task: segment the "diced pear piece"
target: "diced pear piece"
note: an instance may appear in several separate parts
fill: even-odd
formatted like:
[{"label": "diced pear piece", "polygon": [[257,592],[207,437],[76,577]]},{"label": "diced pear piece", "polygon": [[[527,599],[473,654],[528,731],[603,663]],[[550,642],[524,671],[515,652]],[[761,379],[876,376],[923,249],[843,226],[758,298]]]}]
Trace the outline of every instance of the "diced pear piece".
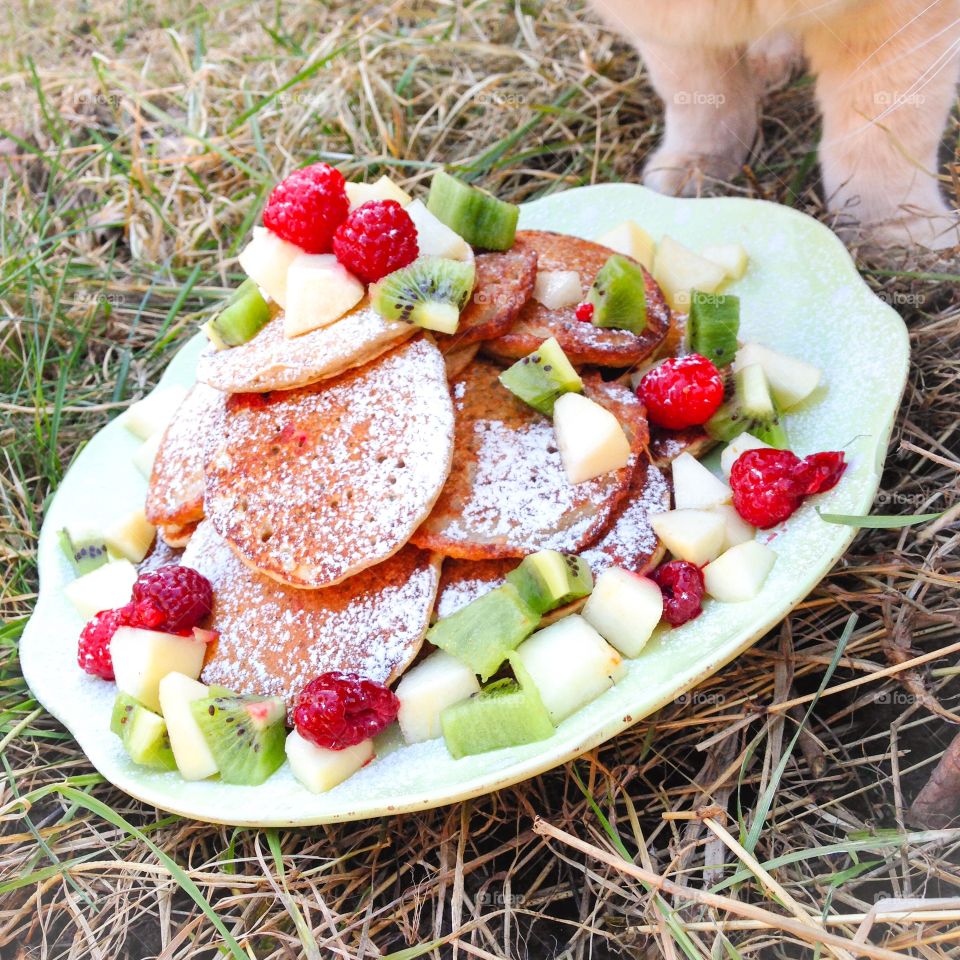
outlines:
[{"label": "diced pear piece", "polygon": [[442,650],[437,650],[404,674],[395,690],[400,703],[397,719],[406,743],[415,743],[440,737],[442,733],[440,715],[444,708],[467,698],[479,691],[480,687],[477,677],[469,667],[455,657]]},{"label": "diced pear piece", "polygon": [[287,758],[294,776],[308,790],[315,793],[326,792],[346,780],[374,758],[375,752],[373,739],[368,739],[341,750],[331,750],[315,745],[293,730],[287,737],[285,746]]},{"label": "diced pear piece", "polygon": [[582,611],[582,615],[601,636],[624,656],[630,658],[638,656],[662,617],[663,599],[660,588],[651,580],[618,567],[611,567],[604,571],[596,581],[593,591]]},{"label": "diced pear piece", "polygon": [[537,690],[551,720],[558,723],[601,695],[626,673],[626,667],[620,654],[582,616],[571,615],[534,634],[519,646],[514,655],[520,662]]},{"label": "diced pear piece", "polygon": [[649,516],[654,531],[670,552],[678,559],[685,560],[700,566],[718,557],[722,549],[726,527],[723,517],[710,511],[682,509]]},{"label": "diced pear piece", "polygon": [[149,480],[152,472],[154,462],[163,436],[162,431],[153,434],[138,447],[131,458],[134,465],[145,478]]},{"label": "diced pear piece", "polygon": [[671,463],[675,505],[677,509],[709,509],[732,500],[732,490],[712,473],[689,452],[684,452]]},{"label": "diced pear piece", "polygon": [[746,432],[739,435],[725,447],[720,456],[720,463],[722,471],[729,480],[733,465],[746,450],[757,449],[769,449],[770,445],[751,434]]},{"label": "diced pear piece", "polygon": [[417,230],[419,256],[431,256],[462,261],[470,261],[473,257],[473,251],[467,241],[432,214],[421,200],[415,200],[406,207],[406,211],[411,218]]},{"label": "diced pear piece", "polygon": [[286,307],[287,273],[292,262],[304,252],[299,247],[285,240],[263,227],[254,227],[251,240],[238,257],[239,264],[267,295],[282,307]]},{"label": "diced pear piece", "polygon": [[118,419],[124,427],[142,440],[146,440],[154,434],[163,432],[188,392],[186,387],[176,385],[159,388],[130,406]]},{"label": "diced pear piece", "polygon": [[557,309],[579,303],[583,299],[583,294],[580,276],[577,271],[559,270],[550,270],[537,273],[532,297],[549,309]]},{"label": "diced pear piece", "polygon": [[754,364],[759,364],[765,373],[773,399],[781,410],[786,410],[799,404],[814,392],[821,382],[822,372],[814,365],[778,352],[761,344],[751,342],[743,345],[737,352],[733,366],[734,372]]},{"label": "diced pear piece", "polygon": [[705,293],[716,292],[726,279],[727,275],[723,267],[698,255],[669,236],[664,236],[657,247],[655,257],[653,275],[660,286],[668,303],[673,309],[684,312],[688,311],[693,289]]},{"label": "diced pear piece", "polygon": [[730,548],[703,569],[705,591],[714,599],[724,602],[741,602],[753,599],[760,591],[777,558],[774,551],[753,539]]},{"label": "diced pear piece", "polygon": [[65,594],[84,618],[88,620],[101,611],[121,607],[130,601],[133,586],[137,578],[137,571],[133,564],[125,558],[108,563],[70,582],[65,589]]},{"label": "diced pear piece", "polygon": [[648,271],[652,272],[655,255],[655,243],[652,237],[633,220],[626,220],[599,237],[596,242],[617,252],[630,257],[644,266]]},{"label": "diced pear piece", "polygon": [[722,551],[726,551],[732,547],[748,541],[754,539],[757,529],[744,520],[737,512],[733,504],[724,504],[711,508],[711,512],[717,513],[724,519],[725,529]]},{"label": "diced pear piece", "polygon": [[139,563],[144,559],[154,539],[156,528],[147,520],[143,509],[139,508],[131,512],[108,528],[104,537],[106,544],[110,550],[133,563]]},{"label": "diced pear piece", "polygon": [[287,274],[286,303],[283,318],[285,337],[292,338],[330,324],[339,319],[364,297],[365,286],[341,264],[333,254],[310,254],[302,253],[291,262]]},{"label": "diced pear piece", "polygon": [[626,466],[630,456],[630,444],[617,418],[602,406],[580,394],[570,392],[558,398],[554,406],[554,424],[558,446],[568,480],[574,485]]},{"label": "diced pear piece", "polygon": [[412,200],[411,196],[388,177],[384,175],[373,183],[355,182],[347,182],[345,186],[350,212],[351,212],[364,203],[375,200],[394,200],[404,207],[408,206]]},{"label": "diced pear piece", "polygon": [[730,279],[734,280],[742,278],[747,269],[749,260],[747,252],[740,243],[715,245],[704,247],[701,253],[702,257],[722,267]]},{"label": "diced pear piece", "polygon": [[170,672],[180,673],[194,679],[200,675],[207,645],[193,638],[130,627],[120,627],[113,636],[110,647],[117,687],[156,712],[160,710],[159,683]]},{"label": "diced pear piece", "polygon": [[189,703],[212,696],[207,687],[197,680],[178,672],[170,672],[159,681],[158,692],[161,711],[166,722],[170,741],[179,772],[188,781],[202,780],[218,772],[218,766],[190,709]]}]

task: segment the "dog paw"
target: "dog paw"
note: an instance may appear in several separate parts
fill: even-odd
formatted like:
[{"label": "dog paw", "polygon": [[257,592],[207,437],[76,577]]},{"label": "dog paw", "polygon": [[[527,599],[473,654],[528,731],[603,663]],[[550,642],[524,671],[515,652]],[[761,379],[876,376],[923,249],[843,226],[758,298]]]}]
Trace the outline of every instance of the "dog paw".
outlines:
[{"label": "dog paw", "polygon": [[783,86],[797,73],[803,68],[803,47],[799,37],[787,31],[781,31],[768,34],[750,44],[746,50],[751,73],[760,92],[777,89]]},{"label": "dog paw", "polygon": [[644,185],[666,195],[681,196],[698,196],[708,192],[714,183],[732,181],[741,172],[741,163],[734,157],[657,150],[651,155],[644,168],[643,179]]},{"label": "dog paw", "polygon": [[919,247],[934,251],[940,251],[956,248],[960,249],[960,218],[945,209],[927,214],[916,214],[896,219],[881,222],[864,224],[861,228],[863,238],[868,246],[883,248],[898,248],[913,249]]}]

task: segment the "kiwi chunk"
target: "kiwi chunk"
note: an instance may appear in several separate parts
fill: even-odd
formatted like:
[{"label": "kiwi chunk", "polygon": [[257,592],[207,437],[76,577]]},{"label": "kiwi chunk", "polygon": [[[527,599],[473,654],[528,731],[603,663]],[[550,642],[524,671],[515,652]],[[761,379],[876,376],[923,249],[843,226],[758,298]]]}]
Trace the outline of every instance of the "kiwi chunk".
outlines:
[{"label": "kiwi chunk", "polygon": [[226,298],[216,315],[203,326],[212,344],[219,350],[242,344],[251,340],[270,319],[270,309],[253,278],[248,278]]},{"label": "kiwi chunk", "polygon": [[427,202],[427,210],[474,247],[492,250],[506,251],[513,246],[519,212],[518,206],[500,200],[483,190],[467,184],[439,169],[433,176]]},{"label": "kiwi chunk", "polygon": [[438,257],[421,257],[406,267],[392,273],[369,287],[370,305],[386,319],[407,322],[427,329],[449,334],[455,333],[459,324],[459,317],[472,292],[475,279],[475,268],[472,262],[457,261]]},{"label": "kiwi chunk", "polygon": [[645,279],[642,267],[630,259],[620,254],[615,254],[608,258],[597,274],[586,300],[595,307],[592,322],[597,327],[623,329],[635,333],[641,333],[647,325],[646,312],[646,294]]},{"label": "kiwi chunk", "polygon": [[737,351],[737,340],[740,324],[740,297],[730,294],[705,293],[694,289],[691,293],[691,299],[687,324],[687,340],[691,351],[708,358],[719,368],[731,363]]},{"label": "kiwi chunk", "polygon": [[530,608],[542,615],[575,600],[590,594],[593,588],[593,578],[589,565],[582,559],[576,556],[563,554],[553,550],[542,550],[523,559],[519,566],[507,574],[506,581],[513,584]]},{"label": "kiwi chunk", "polygon": [[555,338],[550,338],[542,343],[537,350],[518,361],[502,373],[499,378],[501,384],[522,400],[541,413],[552,417],[555,402],[562,395],[569,392],[582,393],[583,383]]},{"label": "kiwi chunk", "polygon": [[104,537],[94,533],[72,533],[66,527],[58,531],[58,540],[64,553],[78,575],[83,575],[90,572],[107,563],[109,559],[108,550]]},{"label": "kiwi chunk", "polygon": [[222,781],[233,784],[256,785],[265,781],[284,762],[285,726],[286,709],[282,697],[239,696],[227,697],[214,696],[193,701],[189,706],[219,769]]},{"label": "kiwi chunk", "polygon": [[767,380],[760,364],[752,364],[736,372],[734,379],[734,396],[724,403],[705,425],[706,432],[714,439],[729,442],[744,432],[748,432],[771,446],[785,450],[789,445],[786,431],[781,422],[781,414],[771,394]]},{"label": "kiwi chunk", "polygon": [[162,716],[154,712],[126,693],[120,692],[115,699],[110,726],[111,731],[120,737],[128,754],[135,763],[158,770],[173,770],[177,767],[171,747],[166,724]]},{"label": "kiwi chunk", "polygon": [[507,583],[479,597],[453,614],[438,621],[427,633],[427,639],[436,646],[461,660],[485,680],[495,673],[513,649],[536,629],[540,620],[539,614],[528,605],[513,584]]}]

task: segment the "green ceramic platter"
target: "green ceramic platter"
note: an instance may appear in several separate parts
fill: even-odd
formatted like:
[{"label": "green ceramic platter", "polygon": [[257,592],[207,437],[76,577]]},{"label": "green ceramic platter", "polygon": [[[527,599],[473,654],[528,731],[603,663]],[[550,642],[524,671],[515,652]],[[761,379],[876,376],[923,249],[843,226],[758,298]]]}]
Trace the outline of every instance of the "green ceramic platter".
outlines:
[{"label": "green ceramic platter", "polygon": [[[375,761],[329,793],[313,796],[295,781],[286,766],[260,787],[238,787],[211,781],[187,783],[174,773],[152,773],[131,763],[108,728],[114,685],[83,674],[75,664],[76,639],[83,622],[62,593],[72,574],[57,544],[56,531],[65,525],[107,522],[143,503],[146,484],[130,460],[139,442],[116,422],[92,438],[69,471],[48,510],[39,543],[40,596],[20,646],[25,677],[39,701],[69,729],[99,772],[124,791],[160,808],[196,819],[240,825],[285,826],[367,818],[434,807],[493,791],[559,765],[614,736],[714,673],[781,620],[833,566],[852,540],[854,528],[824,523],[814,509],[843,514],[867,514],[874,499],[909,360],[907,335],[900,317],[866,288],[839,239],[816,221],[783,206],[741,199],[683,200],[663,197],[635,185],[608,185],[569,190],[523,206],[520,225],[594,238],[626,218],[636,219],[656,238],[667,234],[696,249],[711,243],[741,242],[752,257],[747,276],[730,288],[742,298],[742,339],[757,340],[820,366],[828,388],[818,401],[786,418],[792,445],[799,455],[823,449],[844,449],[851,465],[838,488],[806,505],[769,539],[779,557],[759,597],[739,605],[708,602],[701,618],[653,638],[621,683],[561,724],[550,740],[453,761],[440,740],[408,747],[387,735]],[[161,383],[191,383],[203,339],[199,335],[175,357]]]}]

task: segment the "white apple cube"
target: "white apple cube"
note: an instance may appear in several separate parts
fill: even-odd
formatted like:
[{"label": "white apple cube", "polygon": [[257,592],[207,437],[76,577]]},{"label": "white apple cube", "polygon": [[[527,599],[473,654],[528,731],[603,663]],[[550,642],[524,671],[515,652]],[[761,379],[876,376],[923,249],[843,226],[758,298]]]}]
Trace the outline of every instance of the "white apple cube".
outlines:
[{"label": "white apple cube", "polygon": [[204,780],[218,772],[218,766],[189,706],[194,701],[210,696],[208,688],[197,680],[178,672],[170,672],[159,681],[158,692],[161,711],[166,722],[170,743],[180,774],[188,781]]},{"label": "white apple cube", "polygon": [[592,592],[582,610],[582,615],[604,639],[626,657],[633,658],[639,655],[662,617],[663,599],[660,588],[650,579],[616,567],[611,567],[603,572],[596,581]]},{"label": "white apple cube", "polygon": [[709,509],[732,500],[732,490],[712,473],[689,452],[685,452],[672,461],[671,466],[675,505],[677,509]]},{"label": "white apple cube", "polygon": [[437,650],[404,674],[394,691],[400,702],[397,718],[406,743],[415,743],[437,738],[441,736],[440,714],[446,707],[465,699],[479,691],[480,687],[477,677],[461,660],[441,650]]},{"label": "white apple cube", "polygon": [[599,404],[580,394],[571,392],[560,397],[554,405],[554,426],[561,458],[569,481],[576,484],[626,466],[631,453],[629,441],[615,416]]},{"label": "white apple cube", "polygon": [[142,440],[146,440],[154,434],[163,432],[188,392],[186,387],[176,385],[156,389],[147,396],[131,405],[118,419],[124,427]]},{"label": "white apple cube", "polygon": [[107,529],[104,538],[108,548],[116,554],[134,563],[139,563],[144,559],[155,537],[156,529],[147,519],[142,508],[133,511],[113,524]]},{"label": "white apple cube", "polygon": [[733,370],[737,371],[753,364],[759,364],[765,373],[772,396],[782,411],[786,410],[799,404],[813,393],[820,384],[822,376],[820,369],[810,363],[785,355],[758,343],[745,343],[737,352],[733,364]]},{"label": "white apple cube", "polygon": [[726,526],[723,517],[710,511],[683,509],[653,515],[649,518],[653,530],[671,553],[678,559],[685,560],[700,566],[718,557],[723,547]]},{"label": "white apple cube", "polygon": [[134,465],[145,478],[149,480],[152,472],[154,462],[164,433],[157,432],[153,434],[138,447],[131,458]]},{"label": "white apple cube", "polygon": [[725,551],[732,547],[754,539],[757,529],[743,519],[737,512],[734,506],[729,503],[711,508],[711,512],[716,513],[724,519],[725,531],[721,552]]},{"label": "white apple cube", "polygon": [[576,271],[539,271],[536,276],[535,284],[532,297],[549,309],[557,309],[579,303],[583,296],[580,274]]},{"label": "white apple cube", "polygon": [[301,254],[290,265],[287,274],[286,305],[283,316],[284,336],[292,338],[330,324],[339,319],[363,298],[365,291],[363,283],[346,269],[333,254]]},{"label": "white apple cube", "polygon": [[473,257],[473,251],[467,241],[432,214],[421,200],[415,200],[406,207],[406,211],[411,218],[417,230],[418,251],[420,256],[432,256],[462,261],[470,261]]},{"label": "white apple cube", "polygon": [[84,618],[88,620],[101,611],[121,607],[130,601],[134,584],[137,578],[137,571],[133,564],[125,558],[109,562],[70,582],[65,588],[65,594]]},{"label": "white apple cube", "polygon": [[196,679],[201,672],[207,645],[191,636],[187,637],[130,627],[120,627],[113,636],[110,647],[117,687],[156,712],[160,712],[159,683],[168,674],[174,672]]},{"label": "white apple cube", "polygon": [[647,270],[652,272],[655,253],[655,243],[650,234],[632,220],[626,220],[599,237],[596,242],[617,252],[632,258],[644,266]]},{"label": "white apple cube", "polygon": [[375,753],[373,740],[369,739],[341,750],[331,750],[317,746],[293,730],[288,736],[286,742],[286,755],[294,776],[305,788],[314,793],[326,792],[351,776],[374,758]]},{"label": "white apple cube", "polygon": [[263,227],[253,227],[252,239],[238,256],[238,262],[242,268],[268,296],[282,307],[286,307],[287,275],[288,269],[295,259],[303,253],[301,248],[285,240]]},{"label": "white apple cube", "polygon": [[409,205],[412,200],[411,196],[388,177],[384,175],[373,183],[355,182],[347,182],[345,186],[350,212],[351,212],[364,203],[376,200],[393,200],[405,207]]},{"label": "white apple cube", "polygon": [[720,455],[720,463],[723,474],[729,479],[732,468],[737,459],[745,452],[752,449],[769,449],[770,445],[749,433],[743,433],[730,442]]},{"label": "white apple cube", "polygon": [[742,602],[750,600],[757,596],[776,560],[776,555],[772,549],[752,539],[730,548],[703,569],[705,591],[716,600],[724,602]]},{"label": "white apple cube", "polygon": [[515,653],[535,686],[552,721],[558,723],[601,695],[626,673],[626,667],[621,656],[581,615],[571,615],[539,631],[519,645]]},{"label": "white apple cube", "polygon": [[716,292],[727,278],[724,268],[702,257],[669,236],[664,236],[656,249],[653,274],[672,309],[685,312],[689,309],[691,289],[707,293]]},{"label": "white apple cube", "polygon": [[749,259],[746,251],[740,243],[717,245],[705,247],[701,252],[702,257],[722,267],[725,271],[729,279],[734,280],[742,278],[748,267]]}]

